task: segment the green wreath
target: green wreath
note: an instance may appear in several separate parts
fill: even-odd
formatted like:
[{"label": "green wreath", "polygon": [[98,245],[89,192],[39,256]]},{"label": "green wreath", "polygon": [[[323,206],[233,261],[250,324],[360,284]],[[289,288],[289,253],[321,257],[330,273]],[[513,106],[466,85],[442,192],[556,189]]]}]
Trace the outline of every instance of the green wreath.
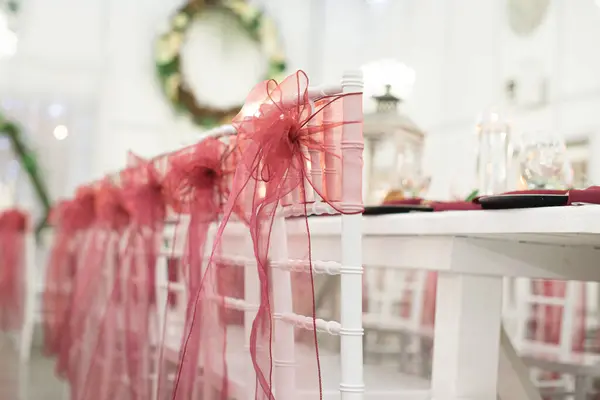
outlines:
[{"label": "green wreath", "polygon": [[6,119],[0,113],[0,135],[8,137],[10,141],[12,149],[18,160],[25,171],[28,175],[34,190],[42,207],[44,212],[42,220],[36,226],[36,233],[40,232],[47,222],[51,207],[50,199],[46,185],[42,178],[39,166],[35,156],[32,150],[28,148],[22,134],[19,126],[15,123]]},{"label": "green wreath", "polygon": [[259,10],[242,0],[206,0],[202,1],[194,0],[177,11],[170,21],[170,29],[158,38],[156,52],[156,68],[162,89],[175,110],[190,117],[194,123],[206,128],[229,122],[241,109],[242,105],[225,109],[216,108],[199,102],[187,84],[181,70],[181,50],[187,32],[196,18],[209,7],[216,7],[230,12],[247,32],[249,36],[261,45],[264,54],[268,60],[268,67],[264,79],[279,79],[286,68],[285,57],[279,46],[277,31],[274,23]]}]

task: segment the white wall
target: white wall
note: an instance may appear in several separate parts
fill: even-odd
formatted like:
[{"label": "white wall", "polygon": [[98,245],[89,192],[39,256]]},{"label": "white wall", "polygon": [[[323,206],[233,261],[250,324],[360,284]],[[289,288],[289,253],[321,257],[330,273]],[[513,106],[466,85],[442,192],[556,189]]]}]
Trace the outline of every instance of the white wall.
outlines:
[{"label": "white wall", "polygon": [[[356,61],[365,62],[380,58],[394,57],[416,70],[416,81],[413,94],[403,107],[428,133],[425,168],[435,176],[430,195],[436,197],[448,196],[451,186],[462,186],[465,192],[473,185],[476,150],[474,127],[478,114],[490,106],[502,104],[505,80],[514,77],[531,81],[537,73],[550,79],[550,104],[537,111],[513,111],[514,134],[517,139],[521,132],[540,129],[557,131],[569,137],[591,136],[592,145],[600,159],[600,139],[597,134],[600,123],[600,54],[596,49],[600,43],[600,10],[593,0],[553,0],[544,22],[529,38],[518,37],[510,31],[507,20],[506,0],[393,0],[375,7],[367,7],[362,0],[327,0],[327,12],[331,22],[341,15],[346,16],[328,24],[323,64],[326,78],[333,79],[342,70]],[[592,181],[600,182],[600,165],[596,168],[592,165]]]},{"label": "white wall", "polygon": [[[600,55],[596,49],[600,41],[600,10],[591,0],[554,0],[543,25],[530,38],[518,38],[507,29],[505,0],[395,0],[369,7],[364,0],[255,0],[278,22],[292,69],[304,68],[316,83],[338,79],[342,71],[381,58],[396,58],[416,70],[416,81],[413,93],[403,107],[428,132],[425,169],[434,175],[431,196],[446,196],[451,185],[463,185],[467,191],[474,174],[475,139],[473,129],[476,116],[484,109],[501,101],[506,78],[522,75],[532,69],[551,78],[550,105],[541,110],[516,114],[515,125],[516,132],[535,128],[556,129],[569,136],[592,135],[592,145],[600,155],[600,140],[596,139],[599,124],[600,88]],[[81,129],[81,139],[72,141],[77,150],[71,150],[70,154],[90,152],[89,157],[75,157],[72,162],[79,166],[69,171],[70,187],[123,165],[127,148],[146,156],[157,153],[198,137],[200,133],[186,121],[175,118],[155,83],[152,55],[154,38],[181,0],[29,0],[23,3],[19,53],[9,65],[0,65],[0,88],[27,98],[44,97],[71,104],[74,113],[92,114],[79,117],[93,122],[92,133]],[[201,59],[192,61],[192,65],[207,68]],[[82,112],[73,105],[88,104]],[[600,182],[599,173],[591,177]]]}]

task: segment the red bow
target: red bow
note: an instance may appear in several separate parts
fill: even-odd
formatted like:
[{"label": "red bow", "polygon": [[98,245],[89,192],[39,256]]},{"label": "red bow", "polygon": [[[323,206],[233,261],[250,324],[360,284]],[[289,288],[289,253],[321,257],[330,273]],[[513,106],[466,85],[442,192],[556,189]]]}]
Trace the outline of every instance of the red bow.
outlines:
[{"label": "red bow", "polygon": [[208,217],[212,217],[218,213],[221,200],[229,189],[223,185],[226,172],[223,167],[223,158],[225,154],[226,146],[220,140],[211,137],[204,140],[193,147],[180,152],[170,157],[169,162],[170,166],[165,181],[168,202],[175,212],[189,214],[201,212]]},{"label": "red bow", "polygon": [[[187,233],[187,244],[181,264],[186,267],[184,271],[190,295],[185,323],[185,332],[190,332],[193,325],[201,324],[200,320],[195,318],[192,314],[194,301],[193,297],[203,281],[203,263],[204,249],[210,225],[217,221],[218,216],[222,213],[222,207],[229,194],[228,183],[231,173],[226,167],[227,146],[217,138],[209,137],[193,147],[175,154],[169,158],[169,168],[165,180],[165,186],[168,202],[172,209],[179,214],[190,214],[190,220]],[[188,370],[184,382],[186,400],[192,396],[193,388],[197,383],[197,370]],[[197,366],[199,350],[194,346],[192,358]]]},{"label": "red bow", "polygon": [[12,209],[4,212],[0,215],[0,230],[6,232],[10,232],[23,233],[26,231],[28,219],[28,215],[24,212],[20,210],[16,209]]},{"label": "red bow", "polygon": [[[322,182],[313,182],[309,168],[309,153],[314,152],[328,158],[334,157],[341,160],[341,154],[324,139],[340,132],[339,127],[360,121],[348,121],[338,111],[345,95],[325,97],[314,103],[310,100],[308,92],[308,78],[304,72],[299,71],[279,84],[272,80],[257,85],[248,96],[245,107],[231,122],[237,131],[237,143],[240,150],[240,161],[237,165],[230,194],[224,209],[223,218],[216,235],[213,253],[220,247],[220,241],[230,217],[240,199],[244,199],[244,205],[249,211],[249,224],[260,281],[261,300],[250,338],[251,353],[259,385],[256,397],[273,399],[271,376],[273,366],[271,358],[272,309],[270,304],[271,286],[268,259],[272,226],[278,206],[287,195],[293,192],[298,194],[296,204],[305,206],[303,212],[306,218],[306,204],[310,203],[308,190],[313,190],[327,203],[340,212],[335,188],[328,187]],[[195,348],[202,337],[197,331],[203,329],[198,323],[187,336],[180,365],[179,380],[183,379],[187,368],[197,365],[194,361]],[[196,309],[202,310],[206,279],[194,295]],[[175,388],[175,398],[186,398],[186,388],[178,384]],[[311,294],[311,314],[314,322],[314,289]],[[318,365],[318,347],[314,328],[315,357]],[[226,399],[227,383],[223,382],[221,389],[222,397]],[[312,268],[308,268],[312,273],[307,275],[313,289]],[[322,114],[325,109],[328,113],[327,119],[323,121]],[[205,315],[205,311],[198,311],[197,315]],[[259,353],[258,348],[268,349]],[[208,271],[215,266],[209,264]],[[211,320],[207,325],[216,323]],[[310,247],[306,251],[310,256]]]},{"label": "red bow", "polygon": [[126,169],[122,174],[122,198],[128,212],[132,219],[132,221],[138,225],[152,227],[158,223],[162,225],[166,216],[166,205],[163,193],[163,188],[160,179],[156,170],[151,162],[147,162],[134,168]]},{"label": "red bow", "polygon": [[125,206],[122,196],[121,189],[117,187],[108,181],[103,181],[98,189],[96,196],[96,214],[97,220],[100,225],[109,229],[110,230],[119,231],[125,228],[129,223],[130,216]]}]

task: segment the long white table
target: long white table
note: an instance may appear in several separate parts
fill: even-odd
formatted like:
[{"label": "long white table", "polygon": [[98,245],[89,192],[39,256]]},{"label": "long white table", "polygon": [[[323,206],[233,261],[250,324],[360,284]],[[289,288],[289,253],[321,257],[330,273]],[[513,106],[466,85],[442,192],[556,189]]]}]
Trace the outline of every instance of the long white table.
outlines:
[{"label": "long white table", "polygon": [[[521,276],[534,278],[600,281],[600,206],[587,206],[493,211],[454,211],[434,213],[418,213],[365,217],[363,223],[363,262],[365,266],[435,270],[439,272],[438,281],[432,384],[432,400],[496,400],[498,395],[504,400],[540,399],[539,395],[530,382],[525,368],[501,328],[502,278],[508,276]],[[311,235],[320,238],[312,241],[313,258],[320,259],[318,254],[331,254],[331,246],[336,246],[335,235],[339,235],[340,217],[309,218]]]}]

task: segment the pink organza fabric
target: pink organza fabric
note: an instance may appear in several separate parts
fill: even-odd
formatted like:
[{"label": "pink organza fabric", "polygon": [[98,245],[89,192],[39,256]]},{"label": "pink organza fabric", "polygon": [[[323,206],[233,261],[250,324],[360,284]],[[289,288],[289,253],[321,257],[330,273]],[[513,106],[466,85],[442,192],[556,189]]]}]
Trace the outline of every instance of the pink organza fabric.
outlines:
[{"label": "pink organza fabric", "polygon": [[[96,194],[94,189],[90,187],[83,187],[78,190],[74,199],[61,207],[60,227],[51,256],[49,268],[47,274],[47,293],[51,293],[56,289],[61,293],[64,286],[68,287],[65,298],[69,297],[63,309],[59,308],[56,330],[51,338],[54,342],[49,342],[49,350],[53,351],[53,345],[58,356],[56,370],[58,376],[65,378],[71,382],[75,382],[76,368],[72,361],[72,352],[77,333],[74,323],[81,312],[83,304],[78,303],[78,299],[81,295],[75,296],[83,290],[78,288],[78,282],[83,279],[81,273],[84,269],[84,265],[94,259],[87,255],[95,248],[95,233],[92,228],[96,217],[95,207],[96,201]],[[72,390],[76,390],[76,384],[72,384]],[[53,310],[48,310],[48,314],[52,316]],[[72,283],[72,285],[62,285],[65,283]],[[60,280],[66,278],[64,282]]]},{"label": "pink organza fabric", "polygon": [[[273,311],[269,258],[272,228],[278,206],[295,190],[298,197],[293,203],[305,206],[302,218],[306,219],[309,200],[303,182],[307,181],[323,200],[340,212],[339,187],[328,187],[322,182],[312,182],[306,151],[315,150],[341,161],[342,156],[339,150],[341,128],[344,124],[361,123],[344,119],[341,109],[346,96],[330,96],[313,104],[308,97],[308,78],[304,72],[298,71],[280,83],[269,81],[258,84],[247,97],[246,106],[232,121],[237,131],[237,147],[240,158],[237,163],[231,189],[215,239],[212,256],[202,280],[192,296],[191,325],[183,347],[177,382],[174,391],[173,399],[205,398],[191,396],[187,386],[181,383],[197,368],[198,360],[211,352],[203,336],[213,332],[206,322],[210,314],[211,278],[218,270],[218,255],[223,235],[233,213],[241,200],[248,208],[246,212],[260,284],[260,301],[250,336],[250,350],[256,378],[256,399],[275,399],[273,388]],[[314,284],[311,267],[310,272],[293,282],[296,301],[293,310],[313,318],[313,330],[308,337],[315,361],[303,367],[305,374],[313,377],[306,382],[312,385],[313,398],[322,398],[319,355],[315,324]],[[305,259],[310,261],[310,233],[306,222],[304,246],[306,250]],[[327,146],[323,138],[326,131],[336,135],[337,146]],[[329,112],[327,118],[322,118],[325,111]],[[227,379],[225,368],[222,378]]]},{"label": "pink organza fabric", "polygon": [[0,269],[0,331],[14,331],[22,328],[24,310],[26,261],[25,235],[28,223],[28,217],[26,213],[17,209],[10,209],[0,214],[0,258],[1,262]]},{"label": "pink organza fabric", "polygon": [[[166,215],[166,210],[161,179],[153,164],[138,158],[135,162],[136,166],[126,170],[121,174],[122,198],[125,206],[131,218],[127,239],[120,266],[124,285],[122,302],[124,323],[124,346],[126,374],[129,385],[127,398],[144,400],[152,397],[152,375],[155,371],[155,342],[159,335],[157,321],[155,281],[158,251],[163,231],[163,226]],[[115,298],[115,305],[119,306],[118,299]],[[118,294],[118,286],[113,289]]]},{"label": "pink organza fabric", "polygon": [[44,352],[48,355],[58,355],[61,350],[63,340],[68,332],[63,332],[67,325],[70,313],[73,290],[77,268],[78,257],[84,244],[85,231],[93,222],[94,215],[93,204],[93,198],[81,195],[72,201],[62,201],[53,208],[50,219],[55,228],[55,234],[46,271],[43,299]]},{"label": "pink organza fabric", "polygon": [[[207,319],[202,316],[196,319],[193,313],[193,295],[199,290],[204,274],[204,264],[203,259],[210,226],[215,223],[222,212],[223,201],[228,197],[227,183],[230,172],[225,167],[225,160],[228,154],[227,147],[220,139],[209,137],[190,149],[177,153],[169,158],[169,166],[164,183],[167,201],[172,210],[179,215],[189,215],[189,221],[184,252],[179,264],[190,300],[186,306],[183,334],[183,338],[188,337],[194,325],[203,325]],[[189,357],[179,361],[185,363],[184,371],[177,378],[178,391],[174,398],[190,399],[203,391],[202,382],[208,379],[206,375],[202,377],[200,368],[222,371],[223,380],[216,387],[219,399],[228,400],[225,361],[225,326],[217,321],[212,321],[210,326],[206,325],[210,332],[210,337],[198,335],[193,343],[189,347]],[[200,343],[204,340],[211,340],[210,358],[206,356],[200,361]],[[166,381],[159,385],[159,398],[165,397],[171,390]],[[168,360],[161,360],[159,376],[165,377]],[[212,284],[211,292],[217,293],[216,283]],[[205,335],[209,331],[201,331]]]},{"label": "pink organza fabric", "polygon": [[[84,250],[79,267],[72,302],[72,311],[69,322],[70,342],[67,361],[72,399],[97,399],[113,398],[115,391],[122,389],[122,384],[114,384],[118,380],[122,379],[124,368],[124,361],[115,362],[113,358],[122,355],[122,340],[115,335],[117,324],[122,324],[116,312],[120,307],[113,306],[122,302],[122,290],[112,290],[117,287],[115,283],[120,277],[120,265],[122,260],[119,245],[123,232],[129,221],[129,216],[122,203],[119,190],[106,179],[96,188],[86,189],[93,191],[95,200],[94,204],[95,222],[88,234],[89,246]],[[97,386],[99,380],[104,386]]]},{"label": "pink organza fabric", "polygon": [[75,267],[73,261],[73,248],[70,244],[75,240],[75,229],[71,230],[72,226],[68,222],[68,210],[71,203],[67,201],[62,201],[52,208],[48,222],[54,227],[55,235],[51,247],[46,272],[44,290],[42,295],[44,340],[43,350],[46,355],[56,355],[60,348],[60,330],[64,323],[64,319],[69,305],[72,285],[75,272]]},{"label": "pink organza fabric", "polygon": [[81,390],[76,394],[82,399],[94,399],[103,400],[125,398],[132,392],[136,394],[144,389],[131,384],[127,371],[127,353],[125,331],[132,321],[127,321],[126,295],[124,286],[127,262],[132,259],[125,256],[135,250],[135,235],[130,229],[130,215],[126,207],[121,189],[105,179],[100,185],[97,192],[96,212],[97,216],[98,235],[105,240],[104,245],[97,248],[101,251],[94,259],[100,263],[93,263],[87,270],[87,276],[93,277],[99,288],[94,290],[90,287],[87,293],[94,297],[89,299],[87,310],[90,316],[82,318],[85,325],[79,330],[84,352],[90,352],[78,355],[80,370],[83,375],[81,379]]}]

